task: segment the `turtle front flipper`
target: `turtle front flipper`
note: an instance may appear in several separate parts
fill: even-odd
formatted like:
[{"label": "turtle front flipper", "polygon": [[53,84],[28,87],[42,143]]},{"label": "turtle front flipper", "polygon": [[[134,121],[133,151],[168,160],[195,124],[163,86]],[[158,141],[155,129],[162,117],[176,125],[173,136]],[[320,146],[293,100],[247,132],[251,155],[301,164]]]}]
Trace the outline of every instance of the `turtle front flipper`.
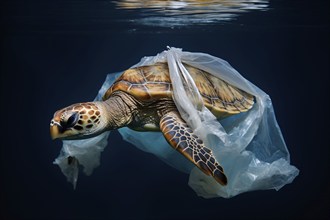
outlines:
[{"label": "turtle front flipper", "polygon": [[185,122],[177,111],[172,111],[167,113],[161,118],[160,123],[160,128],[169,144],[197,166],[201,170],[208,175],[212,175],[215,179],[218,182],[222,185],[227,185],[227,179],[224,173],[223,169],[219,164],[215,158],[211,150],[205,146],[202,140],[198,136],[194,134],[192,130]]}]

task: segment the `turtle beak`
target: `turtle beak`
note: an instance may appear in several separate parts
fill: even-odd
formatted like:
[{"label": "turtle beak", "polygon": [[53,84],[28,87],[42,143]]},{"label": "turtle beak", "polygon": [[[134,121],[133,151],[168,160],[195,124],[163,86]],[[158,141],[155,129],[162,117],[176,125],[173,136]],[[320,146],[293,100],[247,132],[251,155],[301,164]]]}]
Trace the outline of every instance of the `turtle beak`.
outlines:
[{"label": "turtle beak", "polygon": [[60,137],[61,133],[61,129],[62,127],[57,123],[56,123],[54,119],[50,122],[50,135],[52,138],[54,140]]},{"label": "turtle beak", "polygon": [[59,138],[60,130],[58,125],[56,124],[52,125],[50,127],[50,133],[52,140],[56,140],[55,139]]}]

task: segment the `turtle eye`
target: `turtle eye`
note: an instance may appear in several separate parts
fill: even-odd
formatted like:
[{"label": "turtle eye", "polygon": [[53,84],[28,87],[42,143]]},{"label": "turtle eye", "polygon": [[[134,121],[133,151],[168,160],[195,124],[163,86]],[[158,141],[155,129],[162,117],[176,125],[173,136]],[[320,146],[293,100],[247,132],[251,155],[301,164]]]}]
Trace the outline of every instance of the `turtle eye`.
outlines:
[{"label": "turtle eye", "polygon": [[61,121],[60,123],[62,127],[66,127],[67,128],[72,127],[74,126],[78,119],[78,114],[79,113],[75,112],[65,121]]},{"label": "turtle eye", "polygon": [[68,118],[67,123],[66,123],[68,127],[70,127],[74,126],[78,118],[78,113],[76,112],[74,113]]}]

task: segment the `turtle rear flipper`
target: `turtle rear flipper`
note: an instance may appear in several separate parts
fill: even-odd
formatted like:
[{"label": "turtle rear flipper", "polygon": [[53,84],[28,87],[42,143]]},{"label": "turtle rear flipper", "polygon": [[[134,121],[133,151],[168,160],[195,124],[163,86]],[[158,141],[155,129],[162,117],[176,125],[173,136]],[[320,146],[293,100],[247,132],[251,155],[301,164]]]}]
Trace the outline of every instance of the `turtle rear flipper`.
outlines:
[{"label": "turtle rear flipper", "polygon": [[227,185],[227,179],[224,173],[223,169],[219,164],[215,158],[211,150],[205,146],[202,140],[198,136],[194,134],[192,130],[183,120],[177,111],[171,111],[163,116],[160,121],[160,128],[169,144],[197,166],[201,170],[207,175],[212,175],[215,179],[218,182],[222,185]]}]

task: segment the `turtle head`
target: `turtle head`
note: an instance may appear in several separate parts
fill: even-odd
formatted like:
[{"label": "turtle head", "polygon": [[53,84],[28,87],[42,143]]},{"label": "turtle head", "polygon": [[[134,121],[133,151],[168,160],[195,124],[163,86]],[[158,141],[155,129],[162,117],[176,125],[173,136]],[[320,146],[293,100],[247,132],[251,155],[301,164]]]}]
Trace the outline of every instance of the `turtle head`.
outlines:
[{"label": "turtle head", "polygon": [[50,132],[52,139],[69,139],[67,140],[76,139],[80,139],[89,138],[97,135],[101,133],[105,130],[105,125],[104,121],[101,116],[102,110],[100,103],[94,102],[88,102],[86,103],[80,103],[69,106],[60,110],[56,111],[52,120],[50,124]]}]

